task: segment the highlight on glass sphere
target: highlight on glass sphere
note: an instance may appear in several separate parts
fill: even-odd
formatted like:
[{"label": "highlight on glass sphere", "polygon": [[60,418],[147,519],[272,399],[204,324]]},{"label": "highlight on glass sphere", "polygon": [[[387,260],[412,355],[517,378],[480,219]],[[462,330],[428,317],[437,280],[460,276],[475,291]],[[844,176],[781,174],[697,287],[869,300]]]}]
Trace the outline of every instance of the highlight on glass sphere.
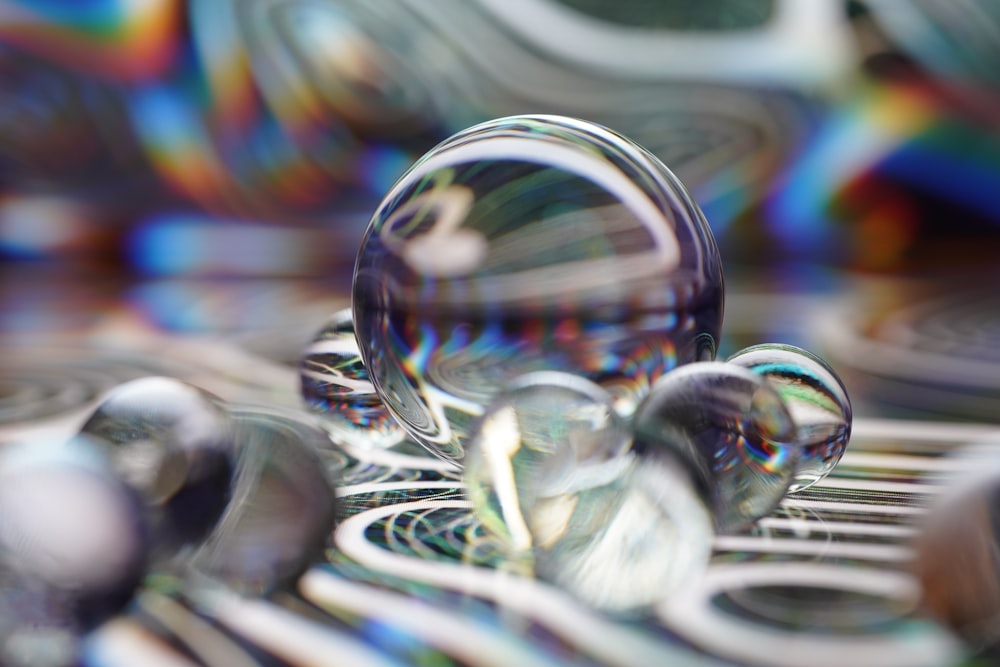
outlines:
[{"label": "highlight on glass sphere", "polygon": [[508,117],[477,125],[453,136],[423,156],[392,187],[373,216],[358,253],[353,286],[353,314],[360,351],[380,398],[412,437],[440,457],[460,464],[470,428],[498,388],[531,371],[567,371],[595,382],[613,395],[617,411],[628,416],[660,375],[681,364],[715,358],[723,307],[723,275],[716,244],[703,214],[677,178],[658,159],[628,139],[600,125],[572,118],[540,115]]},{"label": "highlight on glass sphere", "polygon": [[660,379],[635,413],[633,451],[642,459],[656,460],[664,457],[687,465],[713,516],[717,531],[730,531],[744,527],[772,512],[786,493],[796,474],[801,453],[797,440],[796,425],[780,395],[763,377],[737,365],[720,362],[705,362],[677,368]]},{"label": "highlight on glass sphere", "polygon": [[389,447],[402,441],[406,434],[385,407],[371,382],[356,341],[351,309],[347,308],[336,313],[324,324],[304,351],[300,363],[300,385],[302,398],[307,409],[318,418],[320,424],[335,440],[361,447]]},{"label": "highlight on glass sphere", "polygon": [[153,376],[125,382],[109,392],[81,428],[81,432],[107,444],[107,455],[116,474],[138,492],[147,503],[158,549],[165,558],[178,548],[201,540],[214,526],[230,498],[233,467],[233,434],[231,421],[221,399],[197,387],[173,378]]},{"label": "highlight on glass sphere", "polygon": [[747,347],[728,358],[727,362],[745,367],[764,377],[780,395],[796,423],[798,443],[802,450],[799,467],[788,493],[793,493],[807,488],[826,477],[842,458],[850,439],[852,424],[852,408],[846,389],[837,375],[827,363],[807,350],[787,344],[768,343]]},{"label": "highlight on glass sphere", "polygon": [[655,604],[707,566],[713,532],[711,519],[685,468],[666,459],[641,460],[630,452],[631,438],[627,423],[616,413],[610,394],[586,379],[560,372],[544,371],[523,375],[496,395],[474,428],[468,444],[463,476],[474,511],[485,527],[499,537],[515,570],[522,569],[567,591],[592,606],[610,612],[632,612]]}]

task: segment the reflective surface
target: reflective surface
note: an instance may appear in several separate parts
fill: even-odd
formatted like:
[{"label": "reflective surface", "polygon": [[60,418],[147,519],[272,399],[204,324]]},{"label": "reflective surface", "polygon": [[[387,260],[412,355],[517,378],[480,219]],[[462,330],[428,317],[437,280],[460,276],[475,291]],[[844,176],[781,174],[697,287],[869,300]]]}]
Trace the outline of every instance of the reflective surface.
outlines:
[{"label": "reflective surface", "polygon": [[802,449],[799,467],[789,491],[794,492],[807,488],[827,476],[840,460],[849,443],[852,423],[852,407],[845,388],[837,375],[827,363],[812,353],[794,346],[774,343],[748,347],[731,356],[728,362],[747,368],[764,377],[778,393],[795,421],[798,442]]},{"label": "reflective surface", "polygon": [[347,308],[334,314],[319,331],[303,353],[300,363],[300,384],[303,401],[308,410],[318,417],[322,426],[337,440],[363,447],[387,447],[397,443],[405,437],[405,432],[386,409],[371,383],[355,338],[351,309]]},{"label": "reflective surface", "polygon": [[524,373],[539,370],[563,370],[592,379],[615,395],[617,409],[629,415],[655,379],[678,364],[714,358],[722,315],[722,273],[716,245],[703,215],[673,174],[648,152],[602,126],[561,116],[499,118],[459,133],[425,155],[392,188],[373,217],[359,252],[353,287],[354,320],[362,355],[382,400],[412,436],[440,457],[461,462],[469,427],[498,388]]},{"label": "reflective surface", "polygon": [[130,597],[145,571],[149,542],[141,504],[133,492],[112,475],[100,448],[91,439],[80,436],[68,443],[34,442],[5,448],[0,457],[0,663],[7,665],[59,665],[71,663],[77,637],[120,609]]},{"label": "reflective surface", "polygon": [[713,514],[716,527],[723,531],[739,528],[769,514],[784,496],[794,478],[801,451],[797,445],[795,424],[781,398],[765,379],[742,367],[719,362],[691,364],[673,371],[658,381],[647,398],[638,408],[634,420],[634,452],[641,457],[653,460],[665,457],[688,465]]},{"label": "reflective surface", "polygon": [[628,452],[630,437],[626,424],[614,411],[611,397],[598,386],[582,378],[559,372],[538,372],[522,376],[493,399],[469,440],[464,475],[470,501],[483,524],[503,539],[509,550],[507,567],[522,569],[557,585],[591,605],[605,611],[628,612],[656,603],[707,565],[712,535],[711,520],[684,468],[665,460],[645,462]]},{"label": "reflective surface", "polygon": [[231,455],[234,435],[228,414],[218,398],[192,385],[168,377],[148,377],[124,383],[111,391],[81,428],[81,432],[111,444],[108,453],[114,471],[143,497],[152,511],[151,518],[157,544],[166,551],[202,539],[214,525],[229,499],[232,473]]},{"label": "reflective surface", "polygon": [[330,445],[323,432],[284,412],[261,407],[233,409],[234,433],[238,446],[233,498],[215,529],[191,560],[192,568],[245,594],[265,593],[292,580],[321,555],[322,548],[333,527],[336,508],[332,475],[323,464],[317,453]]}]

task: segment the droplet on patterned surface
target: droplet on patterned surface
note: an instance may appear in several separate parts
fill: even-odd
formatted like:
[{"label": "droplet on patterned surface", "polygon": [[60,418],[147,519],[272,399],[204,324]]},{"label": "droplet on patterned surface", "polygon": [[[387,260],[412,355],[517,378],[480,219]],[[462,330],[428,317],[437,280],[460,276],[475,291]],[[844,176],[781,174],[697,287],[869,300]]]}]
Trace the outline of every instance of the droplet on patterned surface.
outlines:
[{"label": "droplet on patterned surface", "polygon": [[140,499],[112,473],[101,447],[88,437],[79,436],[66,443],[33,442],[7,447],[0,454],[0,661],[4,664],[71,664],[77,637],[119,610],[128,600],[144,574],[149,548],[149,533]]},{"label": "droplet on patterned surface", "polygon": [[790,345],[773,343],[750,346],[729,357],[728,362],[742,366],[764,377],[780,395],[796,423],[797,439],[802,451],[798,470],[789,489],[790,493],[808,488],[828,475],[838,463],[847,447],[852,427],[852,407],[845,388],[839,378],[826,362],[806,350]]},{"label": "droplet on patterned surface", "polygon": [[263,594],[292,580],[321,555],[321,551],[334,526],[336,505],[331,475],[319,456],[320,449],[329,447],[328,437],[317,428],[289,414],[263,407],[234,407],[231,411],[238,446],[233,498],[215,529],[191,560],[192,568],[246,594]]},{"label": "droplet on patterned surface", "polygon": [[300,363],[301,394],[307,409],[318,417],[321,425],[337,440],[361,447],[388,447],[399,443],[406,434],[385,407],[371,382],[356,341],[351,310],[348,308],[337,312],[325,323],[305,350]]},{"label": "droplet on patterned surface", "polygon": [[714,358],[722,316],[723,277],[717,247],[702,213],[677,179],[660,161],[626,138],[594,123],[558,116],[522,116],[490,121],[459,133],[425,155],[392,187],[373,217],[359,251],[353,286],[354,319],[359,347],[377,392],[386,406],[413,438],[442,458],[461,463],[468,431],[498,388],[531,371],[563,370],[589,379],[611,392],[622,415],[631,413],[657,377],[679,364]]},{"label": "droplet on patterned surface", "polygon": [[782,399],[764,378],[742,367],[720,362],[689,364],[670,372],[657,382],[634,416],[634,452],[642,458],[653,460],[664,457],[680,461],[689,466],[720,531],[737,529],[769,514],[785,495],[794,477],[800,456],[795,424]]},{"label": "droplet on patterned surface", "polygon": [[538,372],[521,377],[493,398],[470,438],[464,472],[469,497],[482,523],[506,543],[513,561],[528,560],[537,576],[562,587],[593,606],[609,611],[626,612],[653,604],[706,565],[712,536],[711,520],[685,469],[666,460],[642,461],[628,452],[631,438],[626,424],[615,412],[611,396],[593,382],[566,373]]},{"label": "droplet on patterned surface", "polygon": [[231,420],[220,399],[192,385],[168,377],[147,377],[125,383],[110,391],[82,427],[81,432],[109,444],[108,455],[114,471],[143,497],[149,509],[157,548],[166,556],[182,545],[197,542],[211,530],[229,500],[232,475],[233,434]]}]

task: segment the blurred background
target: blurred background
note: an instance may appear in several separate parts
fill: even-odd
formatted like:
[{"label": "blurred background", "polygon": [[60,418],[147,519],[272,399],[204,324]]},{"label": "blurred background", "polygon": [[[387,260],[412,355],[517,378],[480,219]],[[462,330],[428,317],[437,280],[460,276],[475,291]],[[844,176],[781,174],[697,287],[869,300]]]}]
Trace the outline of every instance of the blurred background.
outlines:
[{"label": "blurred background", "polygon": [[0,332],[7,349],[80,333],[116,346],[138,331],[240,335],[249,350],[280,363],[291,362],[328,313],[346,303],[355,251],[370,215],[387,189],[414,159],[449,135],[481,120],[518,113],[559,113],[601,122],[652,150],[681,178],[701,205],[719,241],[727,272],[726,352],[760,340],[796,342],[821,352],[844,376],[861,413],[996,420],[1000,404],[1000,301],[995,292],[1000,234],[1000,8],[989,0],[618,0],[380,0],[1,0],[0,7]]}]

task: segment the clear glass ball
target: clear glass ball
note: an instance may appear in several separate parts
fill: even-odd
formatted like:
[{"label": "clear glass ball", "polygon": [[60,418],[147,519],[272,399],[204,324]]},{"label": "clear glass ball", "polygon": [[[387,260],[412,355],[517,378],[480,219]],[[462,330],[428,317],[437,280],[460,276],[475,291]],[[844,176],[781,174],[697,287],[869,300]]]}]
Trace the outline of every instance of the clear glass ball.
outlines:
[{"label": "clear glass ball", "polygon": [[522,565],[532,574],[561,587],[592,606],[611,612],[631,612],[655,604],[707,565],[713,533],[710,515],[697,493],[686,468],[664,459],[645,461],[630,453],[631,437],[627,424],[616,412],[610,394],[586,379],[560,372],[536,372],[520,377],[493,398],[469,439],[463,478],[475,512],[486,528],[499,537],[513,563]]},{"label": "clear glass ball", "polygon": [[150,547],[150,532],[142,502],[111,470],[100,443],[80,434],[66,442],[37,441],[9,445],[0,450],[0,664],[76,664],[75,655],[78,638],[117,612],[126,604],[145,574]]},{"label": "clear glass ball", "polygon": [[334,440],[364,448],[384,448],[397,444],[405,438],[406,434],[385,407],[371,382],[356,341],[351,309],[347,308],[337,312],[323,325],[306,348],[300,361],[300,385],[302,398],[307,409],[318,418],[320,425],[331,434]]},{"label": "clear glass ball", "polygon": [[799,468],[789,489],[793,493],[808,488],[828,475],[842,458],[850,439],[852,424],[852,407],[845,387],[833,369],[820,358],[804,349],[792,345],[771,343],[748,347],[731,356],[727,361],[746,368],[764,377],[779,394],[796,423],[798,442],[802,450]]},{"label": "clear glass ball", "polygon": [[679,365],[715,357],[723,309],[723,274],[717,249],[706,219],[681,183],[659,160],[627,138],[591,122],[556,116],[517,116],[482,123],[452,137],[423,156],[393,186],[373,216],[359,250],[353,284],[354,323],[362,357],[382,402],[414,439],[442,458],[461,463],[470,428],[497,390],[525,373],[543,370],[565,371],[590,379],[612,393],[618,412],[628,416],[660,375]]},{"label": "clear glass ball", "polygon": [[687,464],[720,532],[743,528],[773,511],[787,492],[797,470],[800,456],[795,423],[781,397],[764,378],[740,366],[719,362],[705,362],[678,368],[661,378],[635,413],[633,451],[641,458],[652,461],[665,458]]},{"label": "clear glass ball", "polygon": [[109,392],[81,428],[81,432],[107,444],[107,455],[116,474],[139,493],[147,505],[157,550],[164,557],[169,557],[178,547],[199,542],[212,529],[229,500],[232,486],[234,439],[232,423],[221,399],[199,388],[174,378],[153,376],[123,383]]}]

